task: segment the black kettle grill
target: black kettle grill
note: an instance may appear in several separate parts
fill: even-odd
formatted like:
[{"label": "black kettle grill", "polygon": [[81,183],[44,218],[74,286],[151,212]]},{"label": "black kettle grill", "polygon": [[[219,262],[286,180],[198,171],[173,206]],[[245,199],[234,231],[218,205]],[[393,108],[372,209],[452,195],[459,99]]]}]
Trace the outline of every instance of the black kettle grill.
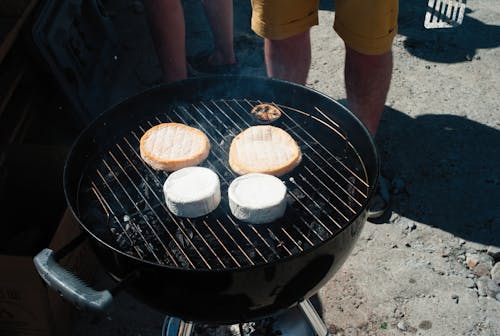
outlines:
[{"label": "black kettle grill", "polygon": [[[147,304],[167,314],[184,320],[225,324],[258,319],[292,307],[312,296],[330,279],[347,258],[366,220],[368,204],[377,181],[379,165],[376,149],[369,132],[351,112],[334,100],[318,92],[299,85],[273,79],[244,76],[219,76],[191,79],[173,84],[153,88],[128,99],[100,115],[78,137],[67,159],[64,175],[64,189],[69,208],[89,239],[102,265],[119,284],[112,290],[96,291],[80,283],[77,278],[57,265],[53,251],[46,249],[35,257],[36,268],[48,284],[77,305],[96,311],[104,311],[108,308],[119,289],[125,289]],[[303,156],[301,164],[287,175],[281,177],[288,189],[288,208],[283,218],[267,225],[251,225],[240,222],[229,211],[227,191],[230,182],[237,176],[228,166],[228,148],[233,137],[246,128],[263,123],[250,112],[259,103],[273,103],[283,114],[271,124],[286,131],[299,143]],[[162,185],[169,173],[153,170],[142,161],[139,154],[139,139],[148,128],[163,122],[179,122],[198,128],[207,134],[211,143],[211,153],[203,165],[217,172],[221,181],[222,202],[210,215],[195,219],[177,218],[164,205]]]}]

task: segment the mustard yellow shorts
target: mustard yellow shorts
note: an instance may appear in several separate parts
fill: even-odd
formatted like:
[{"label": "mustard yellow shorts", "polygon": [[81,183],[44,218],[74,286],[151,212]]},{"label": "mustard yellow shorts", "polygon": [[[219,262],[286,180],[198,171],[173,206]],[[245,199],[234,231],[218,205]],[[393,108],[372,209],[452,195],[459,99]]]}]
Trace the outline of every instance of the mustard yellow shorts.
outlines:
[{"label": "mustard yellow shorts", "polygon": [[[335,14],[334,29],[349,47],[363,54],[372,55],[382,54],[391,50],[392,43],[397,31],[398,0],[335,0]],[[318,10],[319,0],[252,0],[252,30],[260,36],[273,40],[285,39],[306,31],[311,27],[318,24]]]}]

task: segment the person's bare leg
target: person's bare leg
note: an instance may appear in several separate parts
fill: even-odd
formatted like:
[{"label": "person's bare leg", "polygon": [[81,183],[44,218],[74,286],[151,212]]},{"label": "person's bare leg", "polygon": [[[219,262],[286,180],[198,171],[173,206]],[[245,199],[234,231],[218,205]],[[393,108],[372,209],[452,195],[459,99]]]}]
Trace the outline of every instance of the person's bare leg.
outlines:
[{"label": "person's bare leg", "polygon": [[347,96],[350,108],[355,115],[364,123],[373,136],[375,135],[381,118],[390,84],[392,73],[392,51],[381,55],[364,55],[346,46],[345,81]]},{"label": "person's bare leg", "polygon": [[145,0],[145,5],[153,38],[164,76],[165,82],[172,82],[185,79],[187,78],[186,53],[185,42],[185,25],[183,9],[180,0]]},{"label": "person's bare leg", "polygon": [[214,50],[208,61],[210,65],[219,65],[232,64],[236,63],[235,55],[233,45],[233,0],[201,0],[202,4],[212,32],[214,40]]},{"label": "person's bare leg", "polygon": [[271,40],[266,38],[264,44],[264,50],[267,73],[269,77],[281,79],[305,85],[307,78],[311,62],[311,50],[309,29],[307,31],[291,37],[281,40]]}]

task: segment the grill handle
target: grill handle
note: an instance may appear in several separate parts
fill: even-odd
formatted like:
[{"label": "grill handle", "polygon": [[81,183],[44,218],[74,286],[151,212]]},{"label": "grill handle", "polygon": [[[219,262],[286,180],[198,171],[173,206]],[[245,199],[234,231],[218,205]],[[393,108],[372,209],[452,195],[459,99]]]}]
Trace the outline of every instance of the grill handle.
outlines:
[{"label": "grill handle", "polygon": [[101,314],[106,314],[109,310],[114,297],[109,290],[97,291],[85,284],[80,278],[59,265],[56,260],[54,251],[48,248],[44,249],[34,257],[34,263],[37,270],[40,275],[50,288],[56,291],[67,300],[79,308]]}]

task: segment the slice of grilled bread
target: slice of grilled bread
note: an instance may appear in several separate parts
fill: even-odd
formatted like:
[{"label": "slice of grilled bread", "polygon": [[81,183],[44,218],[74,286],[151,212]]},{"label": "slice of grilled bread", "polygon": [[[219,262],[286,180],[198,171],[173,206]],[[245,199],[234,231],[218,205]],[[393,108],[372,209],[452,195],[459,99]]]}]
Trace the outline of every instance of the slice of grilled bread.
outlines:
[{"label": "slice of grilled bread", "polygon": [[302,156],[300,148],[292,137],[287,132],[280,128],[263,124],[262,126],[253,126],[245,130],[235,137],[231,144],[229,154],[229,163],[232,169],[237,173],[241,175],[249,173],[263,173],[278,176],[284,175],[294,169],[301,161]]},{"label": "slice of grilled bread", "polygon": [[153,168],[157,170],[174,171],[186,167],[198,165],[208,157],[210,149],[210,143],[206,135],[201,131],[195,128],[179,123],[162,123],[147,130],[140,140],[140,153],[143,160]]}]

